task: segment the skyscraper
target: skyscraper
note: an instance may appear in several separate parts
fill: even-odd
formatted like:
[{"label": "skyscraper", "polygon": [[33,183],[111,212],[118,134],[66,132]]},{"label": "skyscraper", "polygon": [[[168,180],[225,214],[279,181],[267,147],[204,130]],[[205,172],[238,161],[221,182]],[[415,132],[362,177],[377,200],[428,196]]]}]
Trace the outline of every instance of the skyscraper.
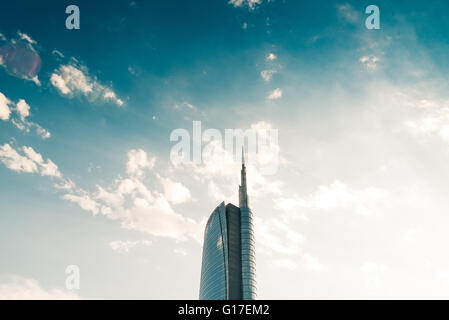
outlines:
[{"label": "skyscraper", "polygon": [[255,265],[255,251],[252,213],[249,207],[249,201],[247,192],[246,171],[244,156],[242,151],[241,185],[239,187],[239,207],[222,202],[212,213],[207,222],[204,237],[200,290],[200,300],[250,300],[256,298]]}]

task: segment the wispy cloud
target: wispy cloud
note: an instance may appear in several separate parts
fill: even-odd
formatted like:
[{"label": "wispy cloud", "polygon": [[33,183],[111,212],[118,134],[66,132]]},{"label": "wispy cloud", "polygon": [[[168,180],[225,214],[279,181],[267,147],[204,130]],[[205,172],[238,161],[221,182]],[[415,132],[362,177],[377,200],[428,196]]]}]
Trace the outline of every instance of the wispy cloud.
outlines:
[{"label": "wispy cloud", "polygon": [[63,192],[62,199],[75,203],[82,209],[96,215],[100,213],[113,220],[119,220],[124,228],[144,232],[155,236],[166,237],[182,241],[192,238],[201,243],[203,221],[197,222],[178,213],[171,206],[185,201],[190,197],[190,191],[180,183],[153,173],[161,182],[163,186],[163,191],[150,190],[143,181],[145,172],[152,171],[156,157],[150,157],[142,150],[131,150],[128,154],[127,170],[128,176],[124,178],[118,177],[112,186],[106,187],[97,186],[97,192],[89,192],[77,187],[75,183],[63,177],[56,164],[49,159],[45,159],[31,147],[22,147],[22,154],[8,144],[0,146],[0,161],[4,163],[6,167],[16,172],[39,173],[43,176],[49,176],[58,179],[55,188]]},{"label": "wispy cloud", "polygon": [[352,24],[356,24],[360,22],[361,20],[361,14],[354,9],[350,4],[346,3],[344,4],[337,4],[337,7],[338,15],[342,18],[347,22]]},{"label": "wispy cloud", "polygon": [[33,44],[37,44],[37,42],[31,38],[32,37],[28,35],[24,33],[23,33],[20,31],[18,31],[18,36],[19,34],[20,39],[24,40],[30,44],[35,45]]},{"label": "wispy cloud", "polygon": [[360,58],[360,61],[367,69],[372,71],[377,69],[378,65],[378,63],[380,60],[380,58],[372,55],[373,56],[364,56]]},{"label": "wispy cloud", "polygon": [[49,131],[45,129],[38,124],[28,120],[29,116],[31,115],[30,110],[31,108],[24,99],[20,99],[16,104],[10,100],[3,94],[0,91],[0,119],[6,121],[11,120],[11,123],[21,131],[30,132],[31,128],[35,129],[37,134],[44,139],[48,139],[51,135]]},{"label": "wispy cloud", "polygon": [[229,4],[233,5],[235,7],[243,7],[247,6],[250,10],[254,10],[258,4],[259,5],[264,1],[262,0],[229,0]]},{"label": "wispy cloud", "polygon": [[139,246],[146,247],[147,247],[152,245],[152,241],[148,240],[126,241],[116,240],[118,241],[111,241],[110,243],[110,247],[115,251],[119,253],[127,253],[132,249]]},{"label": "wispy cloud", "polygon": [[159,177],[159,179],[163,187],[165,196],[166,196],[167,200],[175,204],[183,203],[188,201],[191,200],[191,194],[188,188],[185,187],[182,183],[176,182],[169,178]]},{"label": "wispy cloud", "polygon": [[[202,228],[203,222],[198,222],[185,217],[174,210],[172,205],[186,201],[190,196],[190,191],[183,185],[168,178],[162,177],[153,170],[156,157],[149,157],[142,149],[128,151],[127,177],[118,177],[112,185],[107,187],[97,186],[97,192],[89,192],[79,189],[74,186],[69,188],[63,198],[77,204],[84,210],[89,211],[95,215],[100,213],[113,220],[120,220],[123,228],[144,232],[159,237],[166,237],[182,241],[192,238],[199,242],[202,238]],[[144,182],[145,173],[150,173],[161,181],[164,187],[162,191],[149,189]]]},{"label": "wispy cloud", "polygon": [[277,55],[273,53],[269,53],[266,58],[267,61],[273,61],[277,59]]},{"label": "wispy cloud", "polygon": [[185,101],[181,103],[176,103],[175,105],[175,109],[179,110],[186,109],[193,111],[197,111],[199,109],[192,104],[188,102]]},{"label": "wispy cloud", "polygon": [[268,219],[256,218],[255,223],[255,229],[258,243],[261,245],[261,249],[265,250],[266,253],[270,255],[296,255],[301,253],[301,246],[304,241],[304,236],[289,226],[287,222],[277,219],[272,218]]},{"label": "wispy cloud", "polygon": [[0,161],[3,162],[6,167],[14,171],[20,172],[35,173],[39,173],[43,176],[47,176],[59,178],[62,176],[56,164],[52,161],[50,159],[44,160],[41,154],[37,153],[33,148],[24,146],[21,151],[24,152],[21,154],[9,144],[5,144],[0,147]]},{"label": "wispy cloud", "polygon": [[271,82],[270,81],[272,77],[276,72],[276,70],[272,70],[272,69],[270,70],[264,70],[260,73],[263,80],[267,82]]},{"label": "wispy cloud", "polygon": [[133,149],[128,152],[128,160],[126,166],[126,170],[128,174],[133,177],[138,177],[136,178],[142,177],[146,169],[152,169],[154,166],[156,161],[156,157],[148,158],[147,154],[144,150],[140,149]]},{"label": "wispy cloud", "polygon": [[360,190],[355,190],[350,188],[345,184],[339,181],[335,181],[329,185],[323,185],[318,188],[317,192],[307,199],[303,199],[298,197],[284,198],[277,199],[275,207],[286,212],[296,212],[304,208],[312,208],[322,210],[332,210],[341,209],[350,210],[356,213],[364,215],[372,214],[387,197],[388,196],[388,192],[384,190],[372,187],[367,188]]},{"label": "wispy cloud", "polygon": [[12,104],[12,103],[5,95],[0,92],[0,119],[5,121],[9,120],[11,112],[10,107]]},{"label": "wispy cloud", "polygon": [[65,65],[60,65],[58,69],[54,70],[50,78],[51,84],[64,96],[70,98],[77,96],[85,96],[90,102],[97,103],[112,103],[118,106],[122,106],[124,103],[111,88],[101,83],[97,78],[90,75],[87,67],[81,65],[73,58],[70,63]]},{"label": "wispy cloud", "polygon": [[21,172],[33,173],[38,171],[37,164],[31,159],[26,156],[21,155],[14,149],[8,144],[4,144],[3,146],[0,146],[0,161],[3,162],[6,167],[14,171]]},{"label": "wispy cloud", "polygon": [[298,268],[298,264],[294,261],[290,259],[277,259],[272,261],[273,265],[278,268],[290,270],[294,270]]},{"label": "wispy cloud", "polygon": [[52,51],[52,54],[56,56],[56,57],[60,59],[65,58],[64,54],[61,52],[55,49],[55,50]]},{"label": "wispy cloud", "polygon": [[282,98],[283,94],[283,90],[279,88],[276,88],[268,94],[267,99],[272,100],[276,100]]},{"label": "wispy cloud", "polygon": [[10,275],[6,276],[2,276],[0,284],[0,300],[76,300],[80,299],[80,296],[73,292],[57,288],[46,289],[42,287],[40,283],[36,280],[15,275]]}]

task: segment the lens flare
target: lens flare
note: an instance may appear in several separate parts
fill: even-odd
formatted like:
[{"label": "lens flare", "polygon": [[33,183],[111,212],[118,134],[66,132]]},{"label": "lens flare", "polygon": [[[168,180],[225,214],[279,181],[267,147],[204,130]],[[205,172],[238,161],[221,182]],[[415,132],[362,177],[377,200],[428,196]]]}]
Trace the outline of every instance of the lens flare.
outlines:
[{"label": "lens flare", "polygon": [[9,74],[16,77],[29,80],[35,78],[40,71],[42,63],[41,58],[39,55],[30,44],[22,41],[19,41],[0,47],[0,63]]}]

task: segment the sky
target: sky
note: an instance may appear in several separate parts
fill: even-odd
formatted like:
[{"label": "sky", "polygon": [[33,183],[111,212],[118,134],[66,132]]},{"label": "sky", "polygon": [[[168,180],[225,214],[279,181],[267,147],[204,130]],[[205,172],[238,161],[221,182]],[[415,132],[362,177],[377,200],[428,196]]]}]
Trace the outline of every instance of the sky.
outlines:
[{"label": "sky", "polygon": [[[198,299],[199,293],[203,232],[207,218],[222,201],[237,204],[240,167],[238,153],[197,163],[174,163],[170,136],[177,128],[193,132],[194,121],[200,121],[202,130],[217,129],[224,137],[226,129],[278,130],[278,146],[267,153],[259,152],[256,162],[248,164],[249,199],[255,219],[258,299],[449,299],[448,211],[449,162],[449,25],[447,1],[347,1],[237,0],[157,1],[19,1],[0,3],[0,298],[89,299]],[[74,3],[80,8],[80,29],[67,30],[65,8]],[[366,29],[366,7],[373,4],[380,9],[380,29]],[[67,287],[67,266],[76,266],[79,271],[79,288]],[[277,159],[275,172],[266,173],[260,165]]]}]

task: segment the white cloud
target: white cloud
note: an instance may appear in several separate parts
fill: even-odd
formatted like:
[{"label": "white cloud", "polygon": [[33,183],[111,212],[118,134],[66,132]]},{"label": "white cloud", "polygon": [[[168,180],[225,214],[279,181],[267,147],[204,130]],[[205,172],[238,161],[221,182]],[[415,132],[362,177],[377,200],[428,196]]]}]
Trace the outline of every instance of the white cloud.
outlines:
[{"label": "white cloud", "polygon": [[68,192],[73,190],[76,188],[76,184],[71,180],[70,179],[66,179],[58,183],[56,183],[55,182],[54,187],[59,190],[63,190]]},{"label": "white cloud", "polygon": [[62,198],[69,201],[73,202],[79,205],[83,210],[88,211],[94,214],[95,215],[97,214],[101,211],[97,202],[91,199],[89,195],[84,195],[80,196],[80,195],[69,194],[65,194]]},{"label": "white cloud", "polygon": [[36,280],[13,275],[15,276],[10,276],[2,277],[2,281],[0,284],[0,300],[77,300],[81,298],[75,293],[60,289],[53,288],[51,289],[44,289]]},{"label": "white cloud", "polygon": [[34,40],[28,35],[19,31],[18,30],[18,34],[20,38],[20,39],[24,40],[30,44],[36,44],[38,43]]},{"label": "white cloud", "polygon": [[329,185],[324,185],[320,186],[315,194],[306,199],[301,198],[296,196],[292,197],[283,197],[275,200],[275,208],[287,212],[297,211],[302,208],[311,208],[323,210],[347,209],[352,210],[356,213],[363,215],[367,215],[372,214],[385,199],[389,194],[384,190],[372,187],[359,190],[354,190],[350,188],[345,184],[337,180]]},{"label": "white cloud", "polygon": [[61,177],[61,173],[59,171],[58,167],[54,162],[49,159],[48,158],[47,162],[41,164],[41,175],[46,176],[57,177]]},{"label": "white cloud", "polygon": [[298,262],[292,259],[287,258],[277,259],[272,262],[275,267],[292,271],[296,270],[301,266],[306,268],[314,272],[320,272],[324,269],[320,262],[314,257],[309,254],[305,254],[301,256],[300,262]]},{"label": "white cloud", "polygon": [[267,61],[273,61],[277,59],[277,55],[273,53],[269,53],[266,58]]},{"label": "white cloud", "polygon": [[254,10],[256,6],[261,4],[262,2],[262,0],[229,0],[229,4],[233,5],[235,7],[242,7],[247,6],[250,10]]},{"label": "white cloud", "polygon": [[273,265],[278,268],[290,270],[294,270],[298,268],[298,264],[294,261],[289,259],[276,259],[278,260],[273,260]]},{"label": "white cloud", "polygon": [[132,75],[136,75],[137,72],[136,72],[135,68],[131,67],[133,66],[128,66],[128,72]]},{"label": "white cloud", "polygon": [[282,89],[278,88],[274,89],[272,92],[271,91],[267,97],[267,99],[273,100],[280,99],[282,97],[283,93]]},{"label": "white cloud", "polygon": [[11,112],[10,108],[9,107],[12,103],[4,94],[0,92],[0,119],[5,121],[9,120]]},{"label": "white cloud", "polygon": [[63,95],[67,95],[72,94],[72,92],[67,85],[64,79],[58,74],[52,74],[50,80],[53,86],[57,88]]},{"label": "white cloud", "polygon": [[192,104],[188,102],[185,101],[179,104],[175,104],[175,109],[180,110],[184,109],[188,109],[192,111],[196,111],[199,109]]},{"label": "white cloud", "polygon": [[148,240],[127,241],[126,241],[116,240],[118,241],[114,241],[110,242],[110,247],[115,251],[119,253],[127,253],[132,249],[138,246],[142,246],[147,247],[152,245],[152,241]]},{"label": "white cloud", "polygon": [[187,189],[183,184],[174,181],[169,178],[158,177],[160,181],[163,186],[165,196],[167,200],[174,204],[177,204],[186,202],[190,200],[191,199],[191,195],[189,189]]},{"label": "white cloud", "polygon": [[100,83],[97,79],[90,76],[87,68],[76,63],[74,59],[70,64],[64,65],[60,65],[58,69],[54,71],[50,78],[51,84],[64,96],[71,98],[78,95],[85,96],[89,101],[98,103],[111,102],[121,107],[124,103],[123,100],[119,99],[114,91],[110,88]]},{"label": "white cloud", "polygon": [[57,166],[49,159],[45,161],[39,153],[35,152],[33,148],[25,146],[23,149],[24,155],[20,155],[16,150],[12,148],[9,144],[4,144],[6,145],[0,146],[0,161],[4,163],[6,167],[14,171],[21,172],[34,173],[39,172],[43,176],[49,176],[59,178],[63,177],[59,171]]},{"label": "white cloud", "polygon": [[51,83],[63,94],[71,94],[78,91],[86,96],[93,92],[93,84],[83,71],[72,65],[61,65],[58,70],[53,73],[51,77]]},{"label": "white cloud", "polygon": [[228,198],[224,193],[223,191],[215,182],[211,180],[208,185],[208,196],[218,201],[222,201],[224,199]]},{"label": "white cloud", "polygon": [[52,51],[52,54],[55,55],[60,58],[64,58],[65,57],[63,53],[55,49],[55,50]]},{"label": "white cloud", "polygon": [[263,70],[260,74],[263,80],[267,82],[271,82],[270,81],[272,77],[276,72],[275,70]]},{"label": "white cloud", "polygon": [[26,120],[30,115],[30,107],[24,99],[20,99],[12,110],[16,113],[11,117],[11,110],[8,105],[15,105],[4,94],[0,93],[0,119],[7,121],[11,118],[11,122],[17,128],[22,131],[29,132],[31,128],[35,128],[37,134],[44,139],[50,138],[50,132],[43,128],[39,124]]},{"label": "white cloud", "polygon": [[386,195],[385,191],[372,187],[361,190],[351,190],[347,185],[340,182],[340,181],[336,181],[328,186],[321,186],[314,197],[314,206],[319,209],[333,209],[337,208],[354,209],[357,213],[364,214],[368,214],[372,213],[374,207],[373,204],[385,199]]},{"label": "white cloud", "polygon": [[255,218],[255,233],[257,238],[256,240],[268,254],[276,253],[274,254],[295,255],[300,253],[300,246],[304,241],[304,237],[300,233],[293,229],[285,222],[274,218],[267,220],[260,218]]},{"label": "white cloud", "polygon": [[307,253],[303,255],[304,265],[309,269],[315,272],[321,272],[324,268],[317,258]]},{"label": "white cloud", "polygon": [[43,128],[39,125],[34,123],[32,123],[36,128],[36,130],[37,134],[41,136],[44,139],[49,139],[51,136],[50,132],[47,130]]},{"label": "white cloud", "polygon": [[303,199],[297,196],[286,198],[283,197],[275,200],[275,204],[274,208],[283,211],[287,212],[297,210],[308,206],[308,203]]},{"label": "white cloud", "polygon": [[183,249],[179,248],[175,248],[174,251],[175,254],[180,254],[178,255],[186,256],[188,255],[187,251],[186,251]]},{"label": "white cloud", "polygon": [[[98,191],[95,196],[95,199],[103,201],[107,206],[119,207],[123,205],[124,199],[123,194],[130,193],[130,191],[124,192],[120,190],[123,190],[119,188],[118,192],[110,192],[106,190],[102,187],[100,186],[96,186],[98,187]],[[130,179],[125,181],[130,181],[127,183],[133,183]],[[134,185],[133,187],[127,187],[128,191],[130,188],[134,189]]]},{"label": "white cloud", "polygon": [[369,70],[372,71],[376,70],[378,66],[378,62],[380,61],[380,58],[376,56],[370,55],[372,56],[364,56],[360,58],[360,62]]},{"label": "white cloud", "polygon": [[154,167],[156,159],[155,157],[148,159],[147,153],[141,149],[133,149],[128,152],[128,159],[126,167],[127,168],[127,172],[130,176],[134,176],[141,177],[144,173],[144,169],[151,169]]},{"label": "white cloud", "polygon": [[109,100],[116,103],[119,106],[121,106],[125,103],[120,99],[118,99],[116,93],[109,89],[105,89],[104,92],[103,96],[105,100]]},{"label": "white cloud", "polygon": [[23,149],[25,153],[28,157],[30,159],[35,162],[39,164],[42,164],[44,161],[42,155],[34,151],[34,149],[30,147],[24,147]]},{"label": "white cloud", "polygon": [[8,144],[4,144],[6,145],[0,146],[0,161],[4,163],[6,167],[14,171],[21,172],[33,173],[38,171],[38,168],[35,162],[26,156],[22,156],[14,149]]},{"label": "white cloud", "polygon": [[348,22],[352,24],[356,24],[360,22],[361,20],[361,15],[349,4],[338,4],[337,7],[337,11],[340,17],[341,17]]},{"label": "white cloud", "polygon": [[16,109],[22,121],[24,121],[26,117],[28,117],[30,114],[30,107],[26,102],[25,100],[21,99],[20,99],[18,103],[16,105]]},{"label": "white cloud", "polygon": [[34,83],[38,86],[41,86],[41,83],[38,77],[39,76],[35,76],[33,77],[32,77],[29,79],[28,80],[33,82]]},{"label": "white cloud", "polygon": [[309,207],[309,203],[305,200],[301,198],[296,195],[289,197],[274,198],[274,209],[283,212],[282,217],[288,219],[292,221],[300,219],[303,220],[309,220],[304,211],[304,207],[305,208]]},{"label": "white cloud", "polygon": [[151,190],[143,183],[145,168],[153,168],[157,157],[149,157],[146,152],[141,149],[133,149],[128,152],[128,159],[126,169],[128,176],[124,178],[120,177],[116,179],[113,185],[108,187],[97,186],[98,192],[90,193],[72,186],[66,189],[70,191],[62,197],[64,199],[76,203],[84,210],[90,212],[95,215],[100,213],[108,218],[120,221],[123,228],[144,232],[157,237],[165,237],[174,239],[178,241],[184,241],[191,238],[201,243],[204,221],[199,222],[185,217],[177,212],[171,207],[170,202],[179,203],[186,201],[190,198],[190,191],[182,185],[151,171],[149,173],[158,178],[164,188],[163,192],[156,190]]},{"label": "white cloud", "polygon": [[152,204],[143,199],[135,198],[133,205],[129,208],[116,211],[118,217],[122,219],[122,226],[129,229],[145,232],[155,236],[172,238],[181,241],[185,241],[190,237],[196,240],[200,243],[202,240],[203,226],[192,219],[186,218],[173,210],[168,202],[162,195],[158,195]]},{"label": "white cloud", "polygon": [[409,106],[412,110],[416,112],[418,115],[406,121],[405,122],[406,127],[414,134],[425,137],[437,137],[448,143],[449,141],[449,100],[435,99],[420,99],[411,97],[404,93],[402,93],[403,103]]},{"label": "white cloud", "polygon": [[30,147],[25,146],[23,149],[24,152],[28,157],[30,159],[39,165],[41,175],[44,176],[58,177],[58,178],[62,177],[61,173],[59,171],[58,167],[54,162],[49,159],[46,161],[43,160],[42,155],[34,151],[34,149]]}]

